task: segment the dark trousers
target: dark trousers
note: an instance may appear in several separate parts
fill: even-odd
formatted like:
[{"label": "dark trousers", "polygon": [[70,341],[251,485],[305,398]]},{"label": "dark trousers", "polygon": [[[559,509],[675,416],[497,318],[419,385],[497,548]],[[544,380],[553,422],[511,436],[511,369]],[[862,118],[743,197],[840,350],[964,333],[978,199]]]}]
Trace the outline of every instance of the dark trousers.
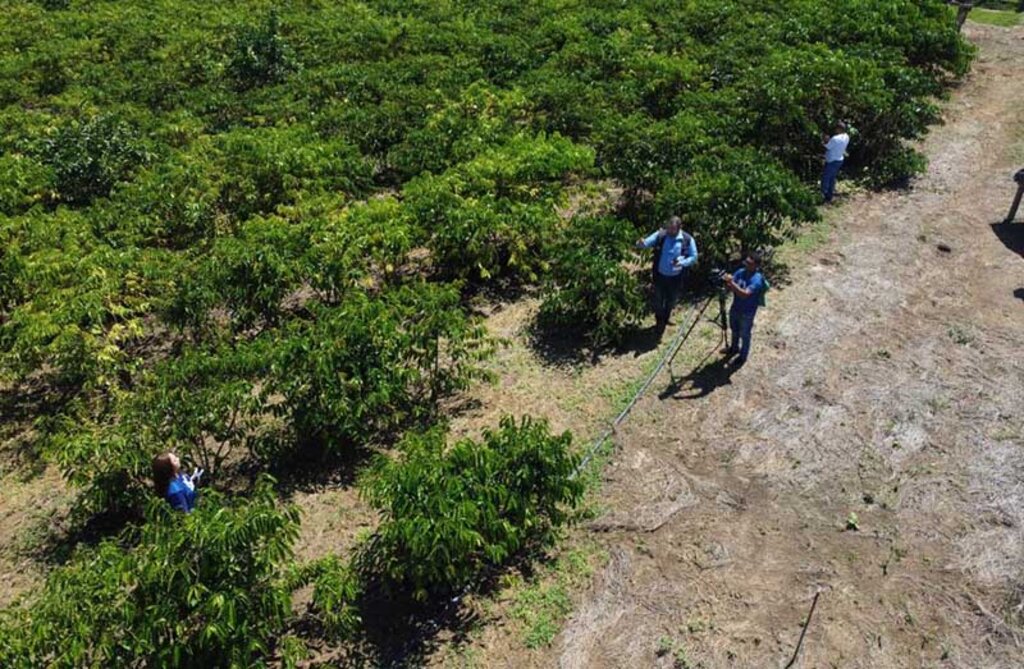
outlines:
[{"label": "dark trousers", "polygon": [[730,352],[734,354],[739,353],[740,361],[746,361],[750,351],[751,345],[752,328],[754,321],[755,313],[741,311],[737,309],[731,309],[729,315],[730,327],[732,335],[730,348]]},{"label": "dark trousers", "polygon": [[654,301],[653,308],[658,326],[663,328],[667,325],[671,312],[678,300],[682,286],[682,274],[675,276],[664,276],[656,271],[654,279]]},{"label": "dark trousers", "polygon": [[822,195],[825,202],[831,202],[833,198],[838,175],[843,164],[843,160],[837,161],[827,162],[824,167],[821,186]]}]

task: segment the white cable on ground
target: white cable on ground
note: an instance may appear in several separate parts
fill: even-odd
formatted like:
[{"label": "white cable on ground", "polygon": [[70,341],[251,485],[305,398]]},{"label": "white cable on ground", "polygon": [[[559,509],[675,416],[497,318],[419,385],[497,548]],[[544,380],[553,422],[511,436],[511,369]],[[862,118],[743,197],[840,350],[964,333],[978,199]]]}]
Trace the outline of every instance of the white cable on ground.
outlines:
[{"label": "white cable on ground", "polygon": [[[624,421],[640,398],[650,386],[656,377],[670,360],[674,358],[679,348],[693,330],[709,304],[717,297],[713,295],[706,300],[701,308],[697,310],[697,303],[692,304],[689,310],[682,320],[681,325],[671,344],[667,347],[658,363],[633,396],[628,404],[617,416],[603,433],[593,442],[572,474],[572,478],[576,478],[591,461],[599,449],[615,431],[618,426]],[[688,327],[684,327],[690,315],[696,313],[692,323]]]},{"label": "white cable on ground", "polygon": [[[626,418],[639,399],[650,386],[655,378],[665,366],[675,355],[679,348],[693,330],[711,302],[717,296],[711,295],[698,310],[697,303],[692,304],[681,320],[681,326],[654,369],[648,376],[627,405],[616,417],[602,435],[589,447],[587,452],[572,474],[572,478],[576,478],[591,461],[599,448],[615,431],[615,430]],[[479,580],[464,586],[442,606],[428,622],[427,628],[406,643],[405,649],[413,647],[441,627],[441,620],[460,604],[461,599],[479,585]],[[694,318],[688,327],[684,327],[691,314]],[[405,656],[408,651],[404,649],[401,655]]]}]

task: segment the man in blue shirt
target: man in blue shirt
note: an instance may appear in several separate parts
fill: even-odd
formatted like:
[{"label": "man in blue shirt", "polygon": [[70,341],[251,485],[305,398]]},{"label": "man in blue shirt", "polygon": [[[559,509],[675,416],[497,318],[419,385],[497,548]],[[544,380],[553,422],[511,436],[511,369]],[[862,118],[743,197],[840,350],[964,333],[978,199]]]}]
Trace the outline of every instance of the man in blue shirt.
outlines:
[{"label": "man in blue shirt", "polygon": [[729,315],[731,334],[731,345],[722,352],[728,357],[740,354],[735,364],[740,367],[746,362],[750,351],[752,329],[757,309],[761,305],[766,284],[760,269],[761,259],[759,253],[751,252],[744,257],[743,266],[731,275],[725,275],[725,285],[734,296]]},{"label": "man in blue shirt", "polygon": [[645,238],[638,240],[636,248],[654,248],[652,272],[654,287],[654,311],[658,330],[663,331],[668,323],[670,314],[678,299],[682,286],[684,271],[697,261],[698,252],[694,238],[681,230],[681,219],[677,216],[671,216],[665,227]]}]

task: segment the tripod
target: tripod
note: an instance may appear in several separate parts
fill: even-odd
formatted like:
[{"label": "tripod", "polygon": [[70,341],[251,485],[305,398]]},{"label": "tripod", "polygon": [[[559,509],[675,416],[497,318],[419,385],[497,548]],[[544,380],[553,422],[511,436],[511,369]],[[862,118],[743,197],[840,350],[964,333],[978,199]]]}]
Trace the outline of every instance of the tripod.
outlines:
[{"label": "tripod", "polygon": [[699,362],[697,366],[701,365],[723,345],[727,342],[727,329],[728,325],[726,311],[727,292],[721,284],[716,291],[716,295],[709,297],[698,311],[695,318],[689,327],[678,341],[667,362],[667,366],[672,384],[676,384],[679,379],[675,376],[672,364],[682,345],[687,340],[701,320],[711,303],[717,299],[718,307],[718,314],[708,321],[718,324],[720,331],[719,337],[714,348]]},{"label": "tripod", "polygon": [[1007,223],[1011,223],[1015,218],[1019,207],[1024,196],[1024,169],[1021,169],[1014,175],[1013,179],[1018,184],[1018,189],[1013,201],[1009,212],[1004,222]]}]

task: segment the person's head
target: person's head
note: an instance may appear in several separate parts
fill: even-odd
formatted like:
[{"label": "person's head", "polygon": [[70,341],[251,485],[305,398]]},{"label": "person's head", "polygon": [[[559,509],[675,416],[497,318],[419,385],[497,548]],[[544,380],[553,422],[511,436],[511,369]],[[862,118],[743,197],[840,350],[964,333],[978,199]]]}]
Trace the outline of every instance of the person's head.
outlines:
[{"label": "person's head", "polygon": [[750,251],[744,255],[743,262],[744,268],[749,272],[754,272],[760,269],[762,257],[760,253],[756,251]]},{"label": "person's head", "polygon": [[841,134],[847,132],[847,127],[846,123],[842,121],[838,121],[835,125],[835,134]]},{"label": "person's head", "polygon": [[681,217],[673,215],[667,220],[665,228],[667,233],[672,236],[678,235],[681,229],[682,224]]},{"label": "person's head", "polygon": [[164,452],[154,457],[152,463],[152,471],[155,490],[161,496],[165,496],[170,483],[180,471],[180,460],[176,455],[170,452]]}]

